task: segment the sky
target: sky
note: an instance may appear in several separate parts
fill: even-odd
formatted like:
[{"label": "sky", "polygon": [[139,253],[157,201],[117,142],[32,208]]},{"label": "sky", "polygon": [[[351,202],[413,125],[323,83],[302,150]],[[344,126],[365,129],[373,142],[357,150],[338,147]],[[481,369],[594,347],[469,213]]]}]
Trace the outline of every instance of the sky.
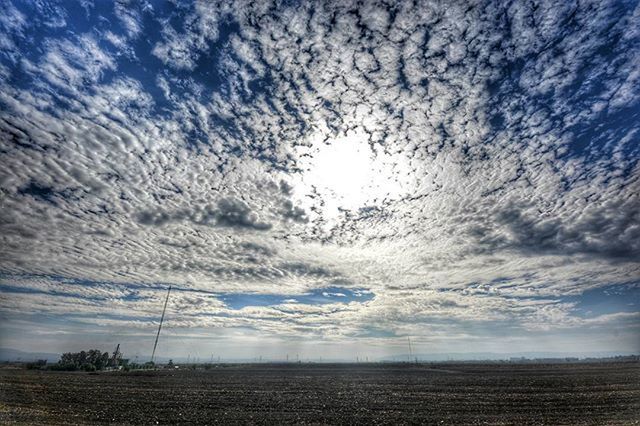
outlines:
[{"label": "sky", "polygon": [[105,351],[120,342],[126,357],[149,357],[168,288],[172,287],[157,355],[168,356],[283,359],[287,354],[304,359],[378,357],[407,354],[409,338],[414,353],[493,352],[640,352],[640,7],[637,1],[358,1],[94,1],[0,0],[0,346],[30,351],[62,352],[97,347]]}]

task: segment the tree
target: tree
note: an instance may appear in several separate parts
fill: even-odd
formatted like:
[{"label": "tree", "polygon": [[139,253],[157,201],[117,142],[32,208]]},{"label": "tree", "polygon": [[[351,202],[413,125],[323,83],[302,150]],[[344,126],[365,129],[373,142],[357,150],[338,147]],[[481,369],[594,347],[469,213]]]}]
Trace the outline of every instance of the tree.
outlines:
[{"label": "tree", "polygon": [[93,349],[88,351],[83,351],[76,353],[64,353],[58,363],[57,369],[72,371],[79,370],[91,371],[102,370],[108,365],[109,359],[109,354],[106,352],[103,353],[96,349]]}]

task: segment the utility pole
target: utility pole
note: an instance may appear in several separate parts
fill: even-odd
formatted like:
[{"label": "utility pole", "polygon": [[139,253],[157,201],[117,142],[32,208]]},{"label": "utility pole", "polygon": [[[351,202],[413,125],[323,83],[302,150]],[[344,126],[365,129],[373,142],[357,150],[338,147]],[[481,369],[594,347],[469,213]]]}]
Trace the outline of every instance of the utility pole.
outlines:
[{"label": "utility pole", "polygon": [[151,360],[152,364],[154,362],[156,349],[163,322],[169,297],[171,290],[171,284],[168,289],[167,295],[165,301],[162,313],[161,318],[156,337],[153,349]]}]

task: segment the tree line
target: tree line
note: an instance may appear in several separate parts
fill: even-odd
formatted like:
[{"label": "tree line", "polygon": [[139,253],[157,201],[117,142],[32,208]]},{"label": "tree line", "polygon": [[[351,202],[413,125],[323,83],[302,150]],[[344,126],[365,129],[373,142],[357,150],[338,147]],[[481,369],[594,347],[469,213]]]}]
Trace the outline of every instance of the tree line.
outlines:
[{"label": "tree line", "polygon": [[115,367],[112,363],[108,352],[102,352],[97,349],[92,349],[88,351],[82,351],[75,353],[63,353],[57,365],[50,366],[51,369],[69,371],[92,371],[103,370],[108,367]]},{"label": "tree line", "polygon": [[[87,351],[73,352],[69,352],[62,354],[58,362],[54,364],[48,364],[46,360],[40,360],[33,362],[25,363],[24,367],[28,369],[68,371],[85,371],[90,372],[111,369],[122,370],[127,371],[141,369],[151,369],[155,368],[155,363],[151,362],[146,362],[141,364],[135,363],[130,363],[128,359],[123,358],[118,346],[111,356],[108,352],[103,352],[97,349],[92,349]],[[172,361],[169,366],[173,366]]]}]

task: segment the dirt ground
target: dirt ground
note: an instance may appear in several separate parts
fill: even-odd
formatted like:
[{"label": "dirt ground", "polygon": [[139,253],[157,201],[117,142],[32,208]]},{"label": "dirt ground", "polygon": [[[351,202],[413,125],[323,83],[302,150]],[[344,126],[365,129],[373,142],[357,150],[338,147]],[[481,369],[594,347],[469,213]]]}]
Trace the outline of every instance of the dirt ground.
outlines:
[{"label": "dirt ground", "polygon": [[208,370],[93,373],[71,373],[18,370],[0,370],[0,424],[7,424],[248,424],[511,424],[515,425],[534,424],[640,424],[640,364],[521,365],[463,364],[458,365],[396,364],[288,364],[224,365]]}]

